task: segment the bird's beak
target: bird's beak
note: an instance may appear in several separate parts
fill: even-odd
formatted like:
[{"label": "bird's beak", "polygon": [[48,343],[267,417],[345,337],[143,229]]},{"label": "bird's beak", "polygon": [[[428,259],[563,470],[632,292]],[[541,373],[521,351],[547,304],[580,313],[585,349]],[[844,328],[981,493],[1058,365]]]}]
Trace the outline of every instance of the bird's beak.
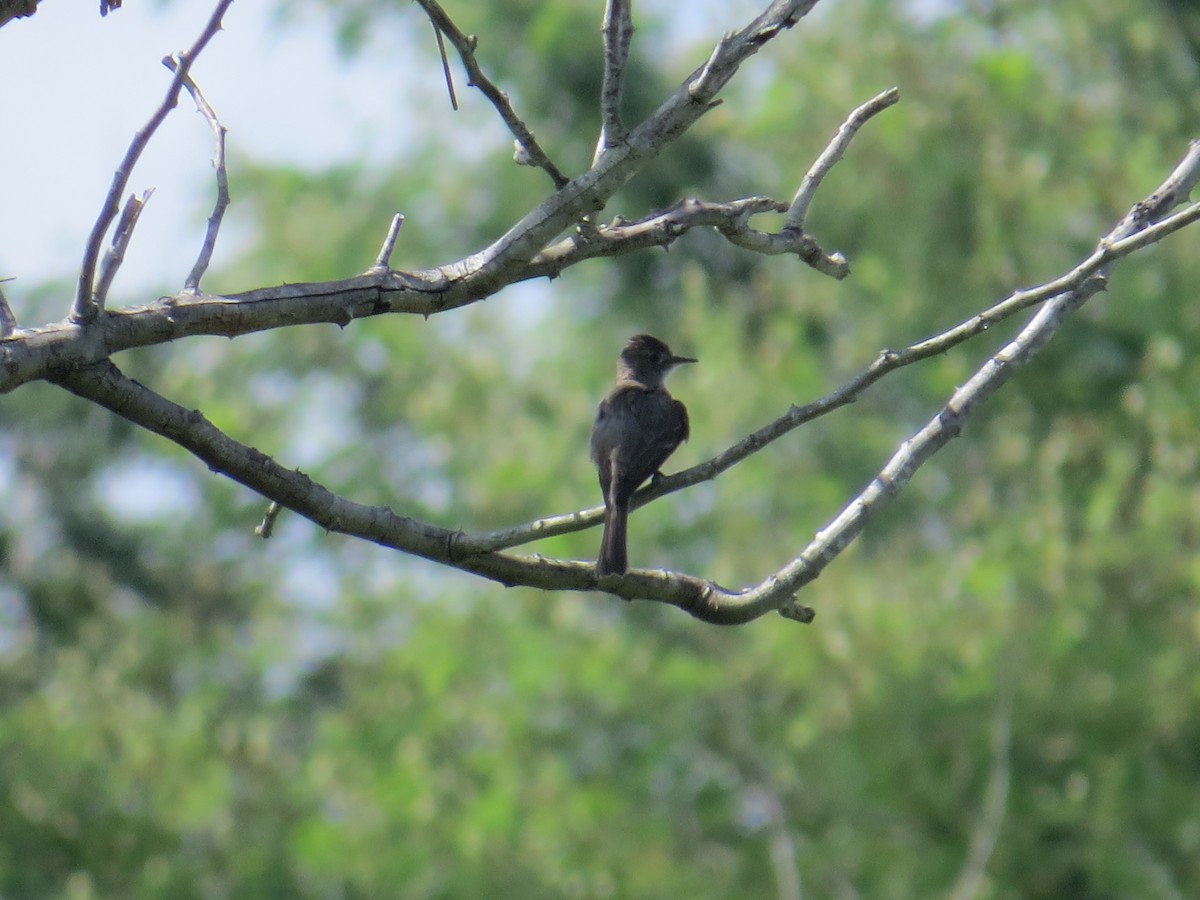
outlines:
[{"label": "bird's beak", "polygon": [[686,363],[695,363],[699,361],[694,358],[676,356],[672,356],[669,363],[673,366]]}]

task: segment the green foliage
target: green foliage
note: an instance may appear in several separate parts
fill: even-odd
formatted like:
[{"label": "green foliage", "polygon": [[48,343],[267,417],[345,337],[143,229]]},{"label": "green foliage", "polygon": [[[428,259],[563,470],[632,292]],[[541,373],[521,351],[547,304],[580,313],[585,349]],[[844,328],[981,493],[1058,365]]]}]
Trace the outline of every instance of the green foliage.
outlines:
[{"label": "green foliage", "polygon": [[[0,440],[0,786],[0,893],[7,897],[784,897],[782,867],[796,872],[806,897],[906,898],[949,894],[965,863],[991,779],[1008,772],[1004,811],[980,898],[1159,898],[1200,895],[1200,818],[1195,801],[1200,741],[1198,371],[1200,266],[1188,231],[1121,268],[1035,365],[1021,372],[804,596],[819,617],[806,629],[773,618],[722,632],[661,608],[505,589],[321,532],[285,514],[270,544],[252,537],[264,503],[154,438],[42,385],[3,398]],[[1193,61],[1170,16],[1131,2],[963,4],[930,18],[878,0],[847,1],[816,14],[751,62],[722,105],[607,211],[632,217],[683,196],[788,195],[850,108],[894,82],[903,102],[866,128],[820,191],[809,225],[826,247],[847,252],[855,274],[836,284],[789,260],[757,258],[697,233],[665,253],[596,262],[431,321],[394,317],[224,341],[202,339],[125,356],[122,366],[235,435],[349,496],[448,525],[480,530],[600,502],[585,447],[592,416],[624,337],[649,330],[702,361],[672,382],[692,410],[693,436],[671,465],[703,460],[788,409],[838,386],[887,346],[904,346],[1069,266],[1175,163],[1198,111]],[[256,223],[244,256],[213,287],[340,277],[366,267],[397,204],[409,215],[395,265],[436,265],[481,247],[549,189],[543,174],[511,166],[506,136],[464,147],[463,134],[428,134],[393,166],[314,173],[236,162],[238,213]],[[792,556],[1012,330],[1010,325],[877,386],[861,401],[773,445],[718,480],[637,511],[630,522],[634,562],[696,571],[730,585],[752,582]],[[587,164],[598,119],[598,3],[447,4],[553,156],[572,172]],[[687,13],[640,20],[627,114],[648,109],[708,52],[672,41]],[[372,53],[380,28],[428,29],[411,3],[323,3],[346,53]],[[547,541],[530,552],[590,558],[599,539],[594,531]]]}]

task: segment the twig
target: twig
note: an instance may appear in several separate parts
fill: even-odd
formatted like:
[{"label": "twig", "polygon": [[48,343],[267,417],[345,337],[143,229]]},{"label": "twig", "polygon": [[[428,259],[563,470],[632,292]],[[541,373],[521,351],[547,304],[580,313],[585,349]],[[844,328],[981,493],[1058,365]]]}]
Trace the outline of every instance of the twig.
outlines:
[{"label": "twig", "polygon": [[405,216],[401,213],[396,213],[391,221],[387,234],[374,265],[370,271],[388,270],[390,264],[390,260],[401,228],[405,220]]},{"label": "twig", "polygon": [[785,221],[784,231],[803,232],[806,216],[820,183],[836,163],[841,160],[851,140],[867,120],[898,102],[900,89],[893,87],[880,93],[853,111],[805,176],[793,200]]},{"label": "twig", "polygon": [[723,35],[706,62],[687,80],[687,92],[692,101],[707,108],[715,105],[714,96],[734,75],[740,62],[787,29],[792,27],[815,6],[816,0],[773,0],[768,7],[746,27],[735,33]]},{"label": "twig", "polygon": [[417,0],[431,20],[440,37],[443,33],[455,47],[468,73],[469,85],[478,87],[491,102],[516,139],[522,152],[527,155],[532,163],[546,171],[553,181],[556,189],[562,188],[569,180],[548,157],[524,122],[515,112],[507,95],[501,91],[482,71],[475,56],[476,39],[463,33],[435,0]]},{"label": "twig", "polygon": [[[0,289],[0,339],[7,337],[15,331],[17,323],[16,318],[10,307],[2,289]],[[10,279],[0,279],[0,284],[4,281]]]},{"label": "twig", "polygon": [[104,236],[119,212],[119,198],[124,192],[133,168],[153,135],[177,103],[179,94],[189,70],[195,59],[221,27],[221,19],[234,0],[219,0],[214,11],[200,35],[190,49],[180,54],[179,66],[162,102],[145,126],[135,134],[126,153],[114,174],[113,182],[86,244],[71,319],[78,323],[89,323],[95,320],[102,306],[94,294],[93,280]]},{"label": "twig", "polygon": [[272,538],[275,523],[283,508],[278,502],[272,501],[268,506],[260,523],[255,529],[255,534],[265,540]]},{"label": "twig", "polygon": [[453,81],[452,73],[449,64],[444,41],[443,34],[435,22],[431,21],[431,26],[433,29],[437,42],[445,80],[451,104],[454,111],[458,111],[458,104]]},{"label": "twig", "polygon": [[624,71],[627,63],[633,31],[631,12],[631,0],[607,0],[604,15],[602,30],[604,46],[604,69],[601,93],[601,129],[596,148],[593,164],[604,151],[624,140],[627,133],[622,121],[621,110]]},{"label": "twig", "polygon": [[109,289],[122,263],[134,229],[146,203],[155,190],[151,188],[144,191],[140,198],[130,195],[115,228],[110,248],[106,253],[101,263],[100,272],[95,291],[96,302],[102,309],[106,302]]},{"label": "twig", "polygon": [[750,228],[748,222],[751,217],[768,212],[784,213],[789,205],[767,197],[749,197],[724,203],[686,198],[671,207],[632,221],[621,219],[595,229],[581,230],[536,254],[521,277],[555,277],[566,268],[585,259],[623,254],[632,250],[653,247],[666,247],[695,227],[712,226],[732,244],[765,255],[791,254],[821,273],[840,280],[850,274],[850,266],[841,253],[826,254],[812,236],[793,231],[766,232]]},{"label": "twig", "polygon": [[727,33],[720,38],[704,64],[695,74],[688,84],[688,92],[691,98],[702,103],[708,103],[712,101],[712,97],[720,88],[724,82],[720,80],[720,64],[723,58],[727,55],[734,36]]},{"label": "twig", "polygon": [[[226,163],[225,141],[227,132],[198,86],[190,76],[185,74],[183,78],[184,86],[192,97],[199,111],[209,124],[214,136],[214,155],[213,162],[217,187],[217,194],[213,210],[208,219],[205,237],[198,258],[184,283],[184,292],[199,294],[199,283],[210,264],[220,226],[230,201]],[[179,63],[174,57],[168,56],[161,61],[172,73],[177,71]]]},{"label": "twig", "polygon": [[767,233],[750,228],[748,222],[751,217],[768,212],[784,212],[788,207],[782,202],[765,197],[750,197],[723,203],[691,199],[682,200],[668,209],[652,213],[641,219],[630,221],[620,219],[598,228],[578,229],[573,235],[545,249],[531,260],[528,266],[530,277],[553,276],[584,259],[623,254],[635,249],[667,247],[693,228],[711,226],[734,245],[748,248],[765,255],[794,254],[817,270],[836,278],[849,274],[849,266],[840,254],[827,256],[811,236],[794,233]]}]

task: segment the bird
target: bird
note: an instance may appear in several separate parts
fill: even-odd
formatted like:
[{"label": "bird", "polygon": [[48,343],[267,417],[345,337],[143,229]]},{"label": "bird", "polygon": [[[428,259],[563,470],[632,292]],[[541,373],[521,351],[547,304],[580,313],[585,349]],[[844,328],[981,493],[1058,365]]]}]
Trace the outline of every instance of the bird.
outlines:
[{"label": "bird", "polygon": [[597,466],[605,507],[604,529],[596,570],[598,575],[624,574],[627,570],[627,522],[631,498],[640,485],[659,471],[664,462],[689,435],[690,425],[686,405],[671,396],[664,386],[665,378],[674,367],[698,360],[675,355],[663,341],[646,334],[632,336],[621,351],[616,368],[616,383],[600,402],[590,441],[591,459]]}]

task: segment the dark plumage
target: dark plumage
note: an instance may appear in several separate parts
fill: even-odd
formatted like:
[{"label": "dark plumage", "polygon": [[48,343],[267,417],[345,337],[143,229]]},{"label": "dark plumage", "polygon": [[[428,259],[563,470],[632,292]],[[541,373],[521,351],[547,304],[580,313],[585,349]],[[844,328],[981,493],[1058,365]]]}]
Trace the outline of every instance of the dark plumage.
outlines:
[{"label": "dark plumage", "polygon": [[665,377],[674,366],[697,361],[691,358],[675,356],[666,344],[649,335],[637,335],[629,340],[618,359],[616,384],[601,401],[591,436],[591,457],[597,466],[606,509],[603,539],[596,567],[599,575],[622,574],[628,569],[626,535],[630,499],[640,485],[656,473],[678,446],[689,437],[689,421],[686,407],[668,393],[664,386]]}]

